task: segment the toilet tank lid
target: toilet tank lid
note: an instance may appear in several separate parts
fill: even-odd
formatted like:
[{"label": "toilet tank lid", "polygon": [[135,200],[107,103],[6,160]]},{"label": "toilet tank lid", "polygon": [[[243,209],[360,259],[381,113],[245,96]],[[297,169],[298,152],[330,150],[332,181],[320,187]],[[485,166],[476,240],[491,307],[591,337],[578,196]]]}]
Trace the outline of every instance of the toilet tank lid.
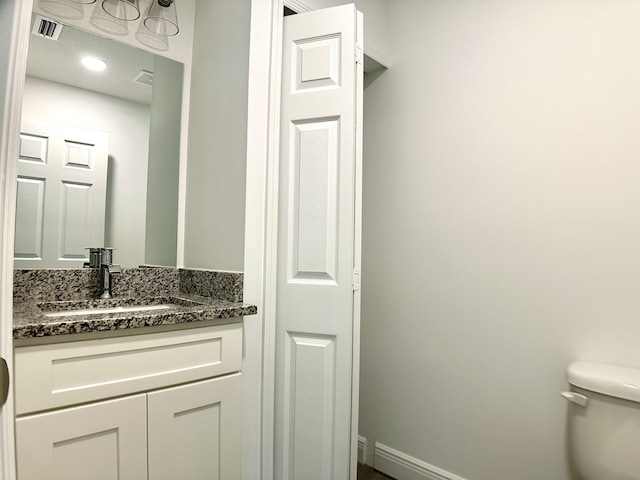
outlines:
[{"label": "toilet tank lid", "polygon": [[640,369],[607,364],[579,361],[570,364],[567,374],[567,379],[570,384],[587,390],[596,392],[618,398],[629,400],[640,403]]}]

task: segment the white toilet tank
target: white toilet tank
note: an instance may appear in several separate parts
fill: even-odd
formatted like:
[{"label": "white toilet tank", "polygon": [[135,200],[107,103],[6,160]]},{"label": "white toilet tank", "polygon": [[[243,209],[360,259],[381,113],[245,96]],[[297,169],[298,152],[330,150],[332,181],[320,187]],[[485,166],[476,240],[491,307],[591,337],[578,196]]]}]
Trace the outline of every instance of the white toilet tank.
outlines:
[{"label": "white toilet tank", "polygon": [[588,362],[574,362],[569,366],[567,378],[572,390],[561,394],[569,400],[567,433],[569,453],[575,478],[582,480],[640,480],[640,369]]}]

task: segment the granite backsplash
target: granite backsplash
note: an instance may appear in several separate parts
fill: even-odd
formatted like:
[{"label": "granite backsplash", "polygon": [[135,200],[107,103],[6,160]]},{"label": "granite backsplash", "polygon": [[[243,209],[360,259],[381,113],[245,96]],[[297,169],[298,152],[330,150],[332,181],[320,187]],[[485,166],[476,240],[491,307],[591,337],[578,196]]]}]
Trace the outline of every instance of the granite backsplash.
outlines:
[{"label": "granite backsplash", "polygon": [[[166,296],[179,293],[199,295],[234,302],[243,302],[243,272],[227,272],[208,270],[165,267],[142,267],[136,268],[123,268],[121,273],[113,275],[112,294],[116,297],[135,297]],[[100,269],[14,269],[14,301],[61,301],[91,299],[100,296]]]}]

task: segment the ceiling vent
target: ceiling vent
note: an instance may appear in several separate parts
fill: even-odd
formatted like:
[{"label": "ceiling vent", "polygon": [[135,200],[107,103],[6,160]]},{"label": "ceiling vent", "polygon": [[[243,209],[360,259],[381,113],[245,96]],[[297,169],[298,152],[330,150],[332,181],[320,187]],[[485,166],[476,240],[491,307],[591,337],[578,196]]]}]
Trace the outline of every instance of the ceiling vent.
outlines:
[{"label": "ceiling vent", "polygon": [[145,70],[141,70],[133,79],[134,82],[148,86],[152,86],[153,84],[153,72],[150,72]]},{"label": "ceiling vent", "polygon": [[52,40],[56,41],[59,37],[63,27],[63,25],[52,19],[41,16],[36,14],[32,30],[32,34]]}]

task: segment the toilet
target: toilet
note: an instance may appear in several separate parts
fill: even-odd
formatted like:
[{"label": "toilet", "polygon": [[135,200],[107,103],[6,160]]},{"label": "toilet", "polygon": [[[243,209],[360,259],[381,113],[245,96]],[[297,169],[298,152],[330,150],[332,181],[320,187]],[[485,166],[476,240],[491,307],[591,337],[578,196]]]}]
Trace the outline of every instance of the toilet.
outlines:
[{"label": "toilet", "polygon": [[567,374],[570,390],[561,394],[569,401],[567,430],[568,450],[575,480],[640,480],[640,369],[597,363],[579,361],[570,364]]}]

